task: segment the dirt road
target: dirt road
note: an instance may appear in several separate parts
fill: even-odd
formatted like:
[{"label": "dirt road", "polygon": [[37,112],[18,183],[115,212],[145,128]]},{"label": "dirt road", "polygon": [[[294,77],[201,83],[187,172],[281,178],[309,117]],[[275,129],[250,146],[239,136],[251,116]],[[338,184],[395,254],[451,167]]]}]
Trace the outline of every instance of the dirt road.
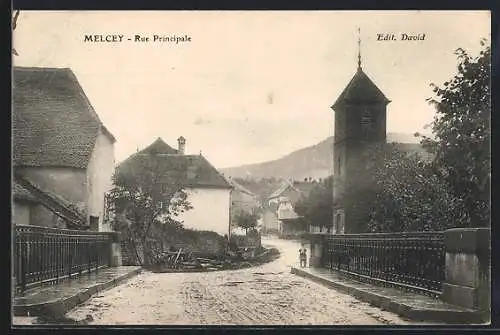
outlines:
[{"label": "dirt road", "polygon": [[290,266],[297,263],[299,244],[295,242],[282,240],[265,240],[264,244],[271,244],[281,250],[282,257],[274,262],[258,267],[233,271],[198,273],[158,274],[145,272],[122,285],[96,296],[67,314],[70,318],[81,320],[91,315],[93,320],[89,324],[116,325],[132,324],[137,325],[350,325],[409,324],[394,314],[378,309],[351,297],[294,275],[290,273]]}]

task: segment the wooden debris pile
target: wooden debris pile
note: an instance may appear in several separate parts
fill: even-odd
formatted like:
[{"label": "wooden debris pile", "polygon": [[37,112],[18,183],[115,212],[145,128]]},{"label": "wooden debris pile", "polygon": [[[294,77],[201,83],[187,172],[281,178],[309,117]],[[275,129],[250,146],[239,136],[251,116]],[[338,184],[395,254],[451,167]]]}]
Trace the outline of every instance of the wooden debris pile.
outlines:
[{"label": "wooden debris pile", "polygon": [[157,271],[164,272],[187,272],[210,271],[233,269],[238,269],[253,266],[255,261],[260,262],[269,257],[269,250],[260,250],[260,248],[240,248],[235,251],[229,251],[221,257],[217,258],[211,258],[197,257],[190,251],[181,249],[174,251],[165,251],[158,253],[154,264]]},{"label": "wooden debris pile", "polygon": [[158,254],[156,258],[155,265],[162,270],[168,270],[187,271],[218,270],[226,268],[228,266],[227,261],[200,257],[196,257],[190,250],[183,250],[182,248],[176,251],[164,251]]}]

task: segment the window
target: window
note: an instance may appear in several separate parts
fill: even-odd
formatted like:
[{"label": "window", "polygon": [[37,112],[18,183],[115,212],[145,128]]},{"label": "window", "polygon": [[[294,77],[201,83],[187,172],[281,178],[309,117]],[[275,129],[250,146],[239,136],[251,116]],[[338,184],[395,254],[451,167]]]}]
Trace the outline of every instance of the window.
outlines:
[{"label": "window", "polygon": [[369,136],[370,133],[372,129],[372,116],[369,110],[367,109],[365,109],[362,114],[361,117],[360,124],[361,122],[361,129],[364,136]]}]

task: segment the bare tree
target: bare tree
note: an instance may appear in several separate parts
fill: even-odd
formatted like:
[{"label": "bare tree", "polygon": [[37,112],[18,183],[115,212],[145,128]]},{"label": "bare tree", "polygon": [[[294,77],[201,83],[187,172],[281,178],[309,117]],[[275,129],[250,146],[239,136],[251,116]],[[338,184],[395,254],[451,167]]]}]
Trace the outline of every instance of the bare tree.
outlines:
[{"label": "bare tree", "polygon": [[[114,187],[110,193],[113,208],[116,214],[114,222],[114,229],[127,233],[133,248],[137,254],[137,247],[141,246],[144,253],[144,265],[150,265],[152,260],[151,248],[156,242],[160,242],[161,232],[169,226],[181,227],[181,223],[175,219],[180,213],[192,208],[187,199],[187,195],[183,190],[183,173],[173,173],[176,169],[160,157],[153,155],[144,159],[133,161],[118,167],[114,176]],[[164,172],[169,170],[171,173]]]}]

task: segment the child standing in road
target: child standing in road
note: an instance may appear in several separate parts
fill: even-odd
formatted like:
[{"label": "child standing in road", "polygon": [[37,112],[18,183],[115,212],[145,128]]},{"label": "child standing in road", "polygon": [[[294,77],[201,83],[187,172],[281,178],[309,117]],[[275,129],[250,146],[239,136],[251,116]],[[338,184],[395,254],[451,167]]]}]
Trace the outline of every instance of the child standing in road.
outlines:
[{"label": "child standing in road", "polygon": [[300,267],[306,267],[307,263],[307,251],[305,247],[303,245],[299,250]]}]

